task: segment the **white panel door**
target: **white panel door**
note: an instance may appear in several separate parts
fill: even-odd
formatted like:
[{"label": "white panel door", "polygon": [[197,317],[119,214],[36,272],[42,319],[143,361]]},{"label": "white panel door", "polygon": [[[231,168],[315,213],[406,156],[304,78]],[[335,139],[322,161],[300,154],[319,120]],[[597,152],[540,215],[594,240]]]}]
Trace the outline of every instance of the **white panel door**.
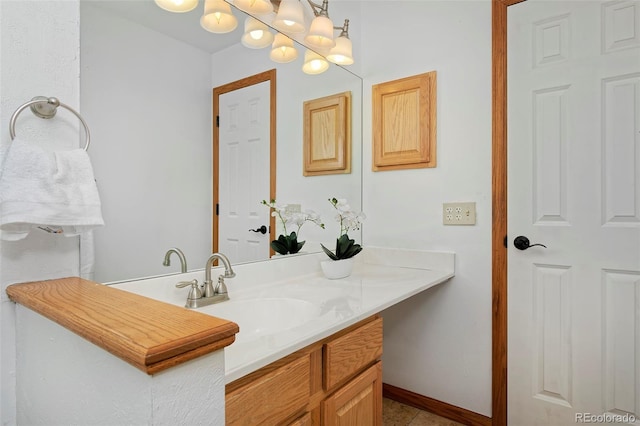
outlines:
[{"label": "white panel door", "polygon": [[219,235],[218,250],[228,256],[233,263],[262,260],[269,259],[269,232],[264,233],[252,231],[264,226],[267,230],[269,226],[269,209],[259,202],[269,200],[270,182],[270,83],[267,81],[219,95]]},{"label": "white panel door", "polygon": [[[530,0],[509,7],[508,48],[508,197],[509,201],[508,276],[508,413],[510,425],[566,425],[593,420],[632,420],[640,415],[640,1],[560,1]],[[513,247],[516,236],[527,236],[531,243],[546,244],[522,250]],[[606,419],[588,416],[607,415]]]}]

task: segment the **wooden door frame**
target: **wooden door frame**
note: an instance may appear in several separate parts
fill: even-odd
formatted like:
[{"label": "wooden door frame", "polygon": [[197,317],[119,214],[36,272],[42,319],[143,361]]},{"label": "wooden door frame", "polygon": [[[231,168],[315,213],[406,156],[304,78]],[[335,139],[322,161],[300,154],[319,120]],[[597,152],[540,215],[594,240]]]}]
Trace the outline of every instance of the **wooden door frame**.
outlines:
[{"label": "wooden door frame", "polygon": [[[276,195],[276,69],[273,69],[213,88],[213,113],[212,117],[213,129],[213,148],[212,152],[213,172],[213,205],[212,238],[212,248],[213,252],[218,252],[219,224],[218,206],[219,202],[219,128],[216,124],[219,113],[219,97],[223,94],[267,81],[270,85],[270,182],[269,199],[275,199]],[[275,218],[270,215],[269,226],[270,241],[275,239]],[[270,247],[269,252],[269,256],[273,255],[273,251]]]},{"label": "wooden door frame", "polygon": [[492,0],[492,200],[492,425],[507,425],[507,350],[508,322],[507,313],[508,307],[507,290],[508,286],[507,269],[507,170],[507,7],[526,0]]}]

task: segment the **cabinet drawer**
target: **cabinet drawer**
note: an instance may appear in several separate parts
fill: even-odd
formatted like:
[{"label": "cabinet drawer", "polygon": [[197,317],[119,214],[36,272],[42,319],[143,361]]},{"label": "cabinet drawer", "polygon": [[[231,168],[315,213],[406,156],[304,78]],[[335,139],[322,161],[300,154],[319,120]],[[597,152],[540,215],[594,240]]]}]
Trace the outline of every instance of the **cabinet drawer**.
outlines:
[{"label": "cabinet drawer", "polygon": [[231,392],[226,395],[226,425],[255,425],[259,424],[276,425],[293,416],[298,412],[302,412],[306,405],[310,396],[310,355],[306,354],[300,358],[291,362],[248,384]]},{"label": "cabinet drawer", "polygon": [[381,357],[382,353],[383,330],[382,329],[382,318],[378,318],[348,333],[329,342],[324,345],[324,374],[323,381],[324,389],[328,391],[334,387],[357,373],[365,367]]}]

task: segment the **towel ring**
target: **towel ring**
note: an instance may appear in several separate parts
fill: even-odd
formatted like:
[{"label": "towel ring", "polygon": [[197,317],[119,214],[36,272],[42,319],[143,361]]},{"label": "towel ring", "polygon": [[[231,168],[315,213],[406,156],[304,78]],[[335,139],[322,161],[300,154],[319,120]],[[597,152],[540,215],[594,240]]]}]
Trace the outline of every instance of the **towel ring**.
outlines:
[{"label": "towel ring", "polygon": [[87,124],[80,114],[72,108],[65,104],[60,102],[57,98],[51,97],[37,96],[30,101],[20,106],[13,114],[10,119],[9,129],[11,140],[14,140],[16,135],[15,130],[15,123],[19,114],[29,106],[34,115],[40,118],[47,119],[53,118],[56,114],[58,106],[61,106],[74,114],[81,122],[84,127],[86,136],[86,143],[83,150],[87,151],[90,143],[90,132]]}]

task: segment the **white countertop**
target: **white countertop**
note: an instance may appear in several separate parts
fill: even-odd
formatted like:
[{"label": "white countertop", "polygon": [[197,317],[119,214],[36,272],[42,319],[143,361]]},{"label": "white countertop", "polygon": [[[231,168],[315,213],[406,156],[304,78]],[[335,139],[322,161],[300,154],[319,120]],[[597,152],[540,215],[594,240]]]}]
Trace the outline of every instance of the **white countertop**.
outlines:
[{"label": "white countertop", "polygon": [[[198,309],[198,310],[236,322],[241,327],[234,343],[225,349],[225,382],[229,383],[298,350],[362,320],[414,295],[446,281],[454,276],[454,253],[368,248],[358,257],[351,277],[332,281],[323,277],[318,262],[327,258],[323,255],[308,255],[235,266],[236,278],[226,280],[231,301]],[[117,288],[181,306],[186,302],[187,289],[177,289],[173,286],[178,281],[196,278],[201,282],[202,270],[187,273],[115,284]]]}]

